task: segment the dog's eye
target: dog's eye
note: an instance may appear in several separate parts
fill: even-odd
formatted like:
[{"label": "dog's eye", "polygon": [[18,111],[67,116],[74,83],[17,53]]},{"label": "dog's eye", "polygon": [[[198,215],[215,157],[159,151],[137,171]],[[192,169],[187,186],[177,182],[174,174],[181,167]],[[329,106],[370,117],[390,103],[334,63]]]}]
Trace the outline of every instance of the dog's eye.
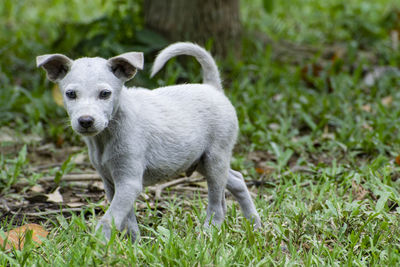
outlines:
[{"label": "dog's eye", "polygon": [[102,90],[99,95],[99,98],[102,99],[106,99],[110,97],[111,93],[111,91],[107,90]]},{"label": "dog's eye", "polygon": [[69,91],[66,91],[65,95],[70,99],[75,99],[77,98],[76,91],[72,90],[67,90]]}]

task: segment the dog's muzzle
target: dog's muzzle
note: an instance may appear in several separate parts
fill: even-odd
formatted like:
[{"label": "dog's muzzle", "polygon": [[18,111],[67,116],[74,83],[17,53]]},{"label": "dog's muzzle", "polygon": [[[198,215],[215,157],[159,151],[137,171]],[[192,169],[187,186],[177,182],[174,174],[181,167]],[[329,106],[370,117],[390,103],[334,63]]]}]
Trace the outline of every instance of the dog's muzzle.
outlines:
[{"label": "dog's muzzle", "polygon": [[85,115],[86,116],[82,116],[78,118],[78,122],[81,128],[82,127],[84,129],[88,129],[93,126],[95,119],[93,117]]},{"label": "dog's muzzle", "polygon": [[77,126],[74,130],[80,134],[86,136],[93,136],[97,134],[103,130],[103,128],[99,129],[98,130],[98,126],[94,117],[87,115],[83,115],[77,119],[78,124]]}]

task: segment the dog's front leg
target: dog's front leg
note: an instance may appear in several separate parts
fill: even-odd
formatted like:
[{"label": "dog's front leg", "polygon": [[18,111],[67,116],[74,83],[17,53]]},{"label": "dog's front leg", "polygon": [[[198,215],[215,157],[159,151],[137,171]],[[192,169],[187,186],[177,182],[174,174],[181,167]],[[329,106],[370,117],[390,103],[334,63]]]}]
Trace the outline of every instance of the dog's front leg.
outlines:
[{"label": "dog's front leg", "polygon": [[104,235],[108,240],[111,236],[111,229],[113,222],[117,230],[121,231],[126,228],[134,241],[139,233],[135,215],[134,212],[134,204],[136,199],[142,191],[142,173],[135,172],[134,174],[127,175],[125,171],[123,174],[114,173],[114,182],[115,192],[109,208],[97,225],[96,230],[101,228]]},{"label": "dog's front leg", "polygon": [[115,191],[114,186],[114,184],[111,178],[112,177],[104,176],[106,175],[101,175],[104,187],[104,188],[108,202],[111,202],[113,199]]}]

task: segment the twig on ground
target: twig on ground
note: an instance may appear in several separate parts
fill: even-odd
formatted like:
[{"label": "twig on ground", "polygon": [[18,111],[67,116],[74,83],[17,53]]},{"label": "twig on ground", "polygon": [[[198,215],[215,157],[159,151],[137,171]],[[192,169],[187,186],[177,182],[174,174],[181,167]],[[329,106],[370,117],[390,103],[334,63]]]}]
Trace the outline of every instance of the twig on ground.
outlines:
[{"label": "twig on ground", "polygon": [[205,188],[198,187],[182,186],[178,186],[173,189],[173,190],[188,191],[192,191],[204,193],[206,193],[209,191]]},{"label": "twig on ground", "polygon": [[[37,217],[44,216],[53,214],[64,213],[68,213],[82,211],[82,208],[63,208],[65,209],[52,210],[36,212],[24,212],[24,214],[22,215],[29,216]],[[9,212],[15,215],[19,214],[19,212],[11,211]]]},{"label": "twig on ground", "polygon": [[[71,182],[82,181],[101,181],[101,177],[96,173],[85,173],[83,174],[67,174],[62,177],[61,181]],[[46,183],[55,181],[53,176],[46,176],[37,180],[38,183]],[[18,182],[14,185],[19,186],[26,186],[30,184],[28,181],[25,180],[23,181]]]},{"label": "twig on ground", "polygon": [[45,164],[41,165],[33,166],[29,168],[29,171],[35,172],[36,171],[47,170],[52,168],[61,166],[63,164],[61,163],[51,163],[49,164]]},{"label": "twig on ground", "polygon": [[[289,175],[293,173],[303,173],[316,174],[317,172],[305,166],[294,166],[294,167],[287,171],[281,174],[278,174],[275,178],[278,180],[283,177]],[[256,187],[268,185],[272,187],[273,187],[277,186],[273,183],[269,181],[259,180],[252,180],[248,183],[246,183],[248,186],[253,185],[257,186]]]},{"label": "twig on ground", "polygon": [[204,178],[197,178],[183,177],[166,183],[148,187],[149,190],[155,192],[155,199],[158,200],[161,198],[161,192],[167,188],[173,186],[184,183],[193,182],[198,182],[202,180]]},{"label": "twig on ground", "polygon": [[[34,172],[38,171],[47,170],[57,167],[60,167],[62,165],[62,161],[61,163],[54,163],[39,165],[30,167],[29,170],[30,171]],[[75,163],[75,165],[77,165],[81,167],[92,167],[92,165],[84,162],[85,163]]]},{"label": "twig on ground", "polygon": [[7,202],[6,200],[2,199],[1,200],[1,206],[0,207],[5,207],[3,208],[7,211],[5,212],[9,212],[11,209],[8,207]]}]

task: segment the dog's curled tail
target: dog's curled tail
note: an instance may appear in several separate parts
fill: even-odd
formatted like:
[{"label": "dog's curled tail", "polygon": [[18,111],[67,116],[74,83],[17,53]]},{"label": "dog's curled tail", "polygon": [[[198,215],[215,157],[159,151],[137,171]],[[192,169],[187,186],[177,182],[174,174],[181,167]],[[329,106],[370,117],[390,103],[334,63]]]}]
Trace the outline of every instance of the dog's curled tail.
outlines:
[{"label": "dog's curled tail", "polygon": [[167,47],[160,52],[156,58],[152,68],[151,77],[153,77],[165,64],[170,58],[180,55],[187,55],[195,57],[200,64],[202,68],[203,74],[203,83],[208,84],[213,86],[220,91],[223,91],[220,77],[217,65],[211,55],[203,48],[195,44],[187,42],[180,42],[171,45]]}]

